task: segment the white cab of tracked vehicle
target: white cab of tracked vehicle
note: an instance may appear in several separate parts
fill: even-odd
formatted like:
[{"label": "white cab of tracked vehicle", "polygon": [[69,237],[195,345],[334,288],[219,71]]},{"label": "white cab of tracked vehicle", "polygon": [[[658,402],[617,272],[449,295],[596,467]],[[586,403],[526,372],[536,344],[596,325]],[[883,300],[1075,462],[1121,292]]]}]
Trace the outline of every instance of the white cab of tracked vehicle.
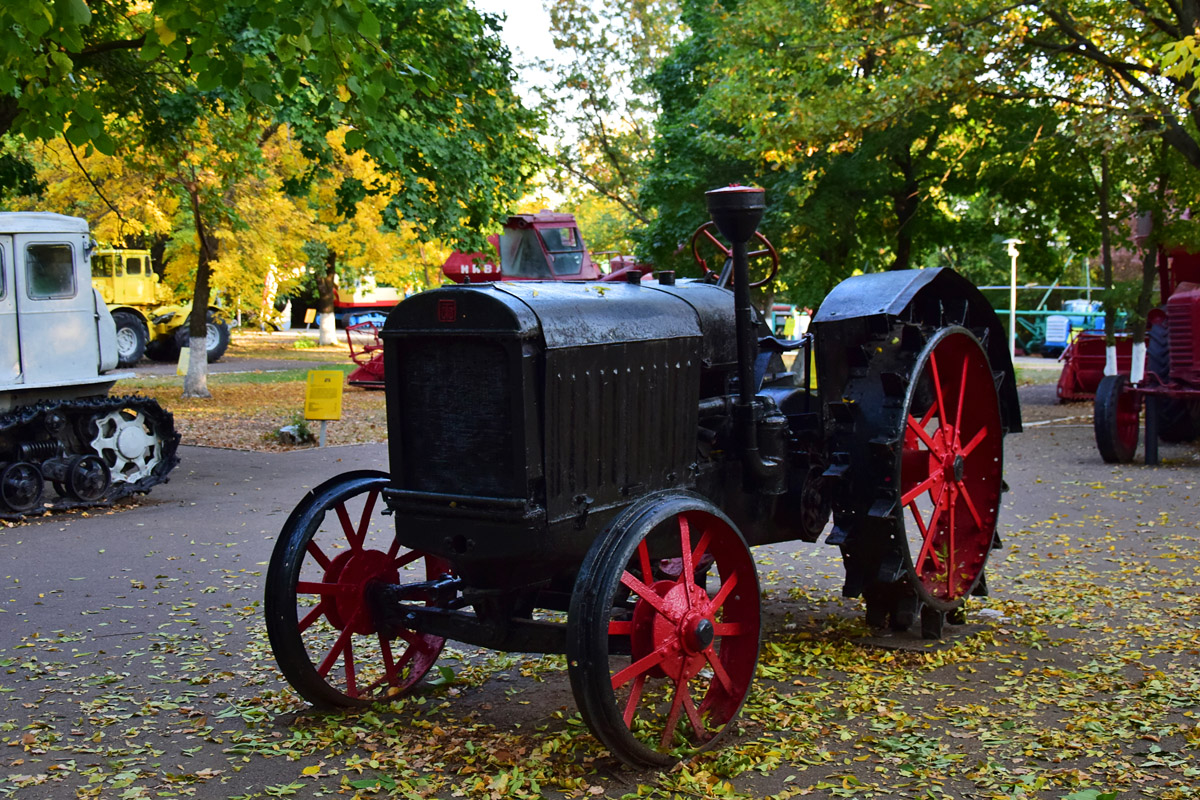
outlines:
[{"label": "white cab of tracked vehicle", "polygon": [[117,366],[116,332],[112,317],[90,280],[90,254],[94,246],[85,219],[40,212],[1,212],[0,217],[0,394],[11,394],[0,400],[0,410],[13,404],[11,392],[30,399],[63,395],[56,388],[88,388],[102,394],[118,376],[103,374]]}]

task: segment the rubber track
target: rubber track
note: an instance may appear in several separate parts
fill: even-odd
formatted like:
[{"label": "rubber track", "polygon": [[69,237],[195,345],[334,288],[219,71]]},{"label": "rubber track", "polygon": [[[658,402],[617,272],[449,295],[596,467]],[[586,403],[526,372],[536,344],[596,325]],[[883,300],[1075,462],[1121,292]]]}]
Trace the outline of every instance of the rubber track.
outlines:
[{"label": "rubber track", "polygon": [[[91,421],[123,408],[140,411],[150,422],[161,443],[160,459],[151,474],[135,482],[113,482],[105,496],[95,501],[83,502],[59,496],[48,481],[41,505],[31,511],[16,513],[0,508],[0,519],[14,521],[42,515],[46,512],[82,508],[107,507],[116,501],[135,494],[145,494],[155,486],[169,481],[168,475],[179,463],[177,451],[181,436],[175,431],[173,415],[151,398],[132,395],[116,397],[98,397],[34,403],[0,415],[0,438],[10,434],[16,443],[37,441],[38,437],[21,434],[21,429],[42,430],[40,422],[48,413],[59,411],[78,432],[82,420]],[[68,455],[95,454],[88,441],[84,441],[77,435],[73,438],[80,439],[83,448],[72,448]]]}]

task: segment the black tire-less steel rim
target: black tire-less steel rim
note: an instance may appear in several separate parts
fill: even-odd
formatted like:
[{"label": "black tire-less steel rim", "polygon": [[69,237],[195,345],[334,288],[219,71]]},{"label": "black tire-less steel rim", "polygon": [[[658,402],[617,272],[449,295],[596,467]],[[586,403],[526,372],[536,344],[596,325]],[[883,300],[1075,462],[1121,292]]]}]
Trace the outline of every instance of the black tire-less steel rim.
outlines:
[{"label": "black tire-less steel rim", "polygon": [[583,565],[573,593],[568,625],[568,668],[577,703],[592,732],[620,759],[634,765],[665,766],[713,746],[733,723],[749,691],[757,662],[760,622],[757,574],[748,548],[738,530],[719,510],[697,497],[679,494],[643,501],[635,511],[626,513],[596,540]]},{"label": "black tire-less steel rim", "polygon": [[445,639],[402,629],[393,637],[384,636],[374,625],[366,590],[372,582],[415,583],[444,576],[449,568],[443,561],[401,546],[389,518],[383,518],[380,491],[390,483],[386,473],[359,471],[336,476],[310,492],[285,522],[269,564],[265,592],[267,631],[280,671],[302,697],[319,708],[360,706],[403,694],[419,682],[437,660]]},{"label": "black tire-less steel rim", "polygon": [[1002,491],[1002,454],[1003,432],[997,392],[988,359],[977,339],[963,327],[946,327],[934,334],[918,358],[906,394],[898,475],[900,515],[907,546],[903,548],[907,575],[922,601],[941,612],[957,607],[978,583],[992,547]]}]

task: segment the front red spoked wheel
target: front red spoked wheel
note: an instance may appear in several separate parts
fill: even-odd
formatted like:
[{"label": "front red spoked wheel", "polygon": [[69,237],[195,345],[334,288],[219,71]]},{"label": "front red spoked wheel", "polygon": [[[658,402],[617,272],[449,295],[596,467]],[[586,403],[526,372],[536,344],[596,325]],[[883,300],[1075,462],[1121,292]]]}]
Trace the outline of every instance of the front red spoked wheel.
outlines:
[{"label": "front red spoked wheel", "polygon": [[362,705],[402,694],[419,681],[435,663],[444,643],[443,638],[402,629],[394,635],[386,635],[375,626],[367,595],[371,584],[413,584],[446,576],[450,568],[441,560],[401,546],[391,520],[382,516],[384,505],[379,494],[389,481],[387,474],[362,471],[339,476],[314,489],[292,513],[283,528],[268,568],[265,596],[267,631],[279,668],[298,693],[313,705],[326,708]]},{"label": "front red spoked wheel", "polygon": [[994,379],[985,353],[976,338],[966,329],[948,326],[935,334],[919,356],[906,397],[899,476],[901,517],[907,543],[905,564],[910,581],[925,604],[942,612],[957,607],[979,581],[992,546],[1002,488],[1002,425]]},{"label": "front red spoked wheel", "polygon": [[757,661],[760,620],[757,574],[743,537],[726,517],[701,499],[680,495],[647,502],[640,512],[626,514],[596,541],[583,566],[573,594],[568,625],[568,667],[576,700],[589,727],[613,754],[629,764],[663,767],[711,746],[732,724],[748,693]]}]

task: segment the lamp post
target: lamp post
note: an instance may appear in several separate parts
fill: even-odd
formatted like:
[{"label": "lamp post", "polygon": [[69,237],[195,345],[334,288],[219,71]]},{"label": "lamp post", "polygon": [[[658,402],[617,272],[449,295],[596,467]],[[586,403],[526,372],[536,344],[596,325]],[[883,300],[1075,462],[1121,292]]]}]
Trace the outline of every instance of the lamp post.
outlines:
[{"label": "lamp post", "polygon": [[1003,241],[1007,246],[1007,252],[1011,259],[1010,302],[1009,327],[1009,341],[1010,357],[1015,359],[1017,287],[1017,260],[1019,253],[1016,246],[1024,242],[1013,237]]}]

